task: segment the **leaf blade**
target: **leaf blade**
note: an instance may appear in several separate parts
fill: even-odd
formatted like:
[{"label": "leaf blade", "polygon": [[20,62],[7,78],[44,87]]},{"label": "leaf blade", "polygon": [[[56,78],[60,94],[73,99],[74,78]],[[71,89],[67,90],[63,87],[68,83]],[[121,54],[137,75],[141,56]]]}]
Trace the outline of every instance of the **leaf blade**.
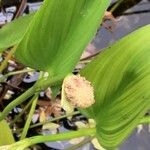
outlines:
[{"label": "leaf blade", "polygon": [[99,141],[105,148],[112,149],[118,146],[132,131],[136,127],[140,120],[143,116],[150,106],[150,96],[149,92],[150,88],[150,68],[150,48],[149,37],[150,25],[148,25],[132,33],[126,37],[117,42],[113,45],[105,50],[88,65],[81,71],[81,75],[85,76],[88,80],[92,82],[95,90],[96,103],[91,107],[85,111],[83,110],[88,116],[92,117],[96,120],[97,124],[97,137]]},{"label": "leaf blade", "polygon": [[0,122],[0,132],[1,130],[0,139],[0,146],[7,145],[14,143],[15,141],[13,137],[12,133],[6,121],[4,120]]},{"label": "leaf blade", "polygon": [[15,45],[19,43],[23,37],[28,27],[29,23],[33,18],[34,14],[29,14],[31,15],[25,15],[27,16],[20,17],[11,22],[3,26],[1,30],[0,28],[0,52],[4,51],[5,49]]},{"label": "leaf blade", "polygon": [[16,56],[22,63],[34,68],[41,70],[47,71],[51,74],[55,75],[61,73],[65,75],[72,71],[73,68],[79,59],[80,56],[85,47],[94,35],[99,24],[102,19],[102,17],[107,6],[108,6],[109,0],[88,0],[90,1],[83,0],[79,1],[73,0],[72,1],[68,0],[45,0],[45,1],[39,12],[37,13],[34,21],[33,22],[24,38],[18,47],[16,52]]}]

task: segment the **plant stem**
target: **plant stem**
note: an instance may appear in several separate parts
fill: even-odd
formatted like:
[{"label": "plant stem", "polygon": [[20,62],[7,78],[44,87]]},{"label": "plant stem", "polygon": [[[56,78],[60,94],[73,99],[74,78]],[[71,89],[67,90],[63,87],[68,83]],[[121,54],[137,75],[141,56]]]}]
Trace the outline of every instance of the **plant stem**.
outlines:
[{"label": "plant stem", "polygon": [[64,118],[68,118],[67,117],[79,114],[81,113],[78,111],[75,112],[70,114],[67,114],[53,119],[41,122],[30,126],[30,128],[34,128],[45,124],[48,123],[53,122]]},{"label": "plant stem", "polygon": [[24,73],[28,72],[32,72],[36,70],[33,69],[26,69],[17,71],[12,72],[8,72],[10,73],[4,75],[1,77],[0,78],[0,83],[5,81],[5,79],[6,79],[10,76]]},{"label": "plant stem", "polygon": [[123,0],[118,0],[114,6],[110,9],[110,11],[112,14],[119,5],[120,5]]},{"label": "plant stem", "polygon": [[84,61],[80,61],[79,64],[86,64],[90,62],[92,60],[82,60]]},{"label": "plant stem", "polygon": [[28,103],[23,109],[15,118],[12,122],[11,120],[10,126],[12,126],[23,114],[29,107],[32,103],[32,100],[28,102]]},{"label": "plant stem", "polygon": [[29,89],[24,93],[13,101],[7,105],[3,111],[0,115],[0,121],[4,119],[9,113],[10,111],[18,105],[23,102],[30,97],[31,97],[36,90],[35,91],[35,86],[34,86]]},{"label": "plant stem", "polygon": [[76,138],[86,136],[94,136],[96,132],[96,129],[94,128],[88,128],[84,129],[81,129],[77,131],[74,131],[62,133],[53,135],[41,136],[36,136],[29,138],[25,139],[15,143],[11,149],[12,150],[17,150],[15,149],[17,145],[18,148],[19,146],[19,150],[23,150],[28,147],[35,144],[40,143],[51,142],[56,141],[60,141]]},{"label": "plant stem", "polygon": [[13,47],[9,52],[5,59],[0,66],[0,73],[4,72],[3,71],[6,67],[8,62],[14,53],[16,49],[16,47]]},{"label": "plant stem", "polygon": [[[68,114],[55,118],[54,118],[50,120],[45,121],[38,123],[35,124],[30,126],[29,128],[31,128],[29,129],[33,128],[44,125],[45,124],[59,120],[64,118],[68,118],[67,117],[79,114],[81,113],[78,111]],[[13,133],[17,133],[23,130],[21,129],[17,130]]]},{"label": "plant stem", "polygon": [[20,104],[29,98],[34,94],[38,92],[47,88],[47,87],[56,85],[61,84],[59,83],[63,80],[64,76],[57,76],[51,79],[44,80],[42,79],[38,80],[38,84],[33,85],[31,88],[30,88],[24,93],[9,104],[6,106],[2,113],[0,113],[0,121],[4,119],[9,113],[10,111],[18,105]]},{"label": "plant stem", "polygon": [[100,51],[97,52],[89,56],[85,57],[81,59],[80,58],[80,62],[87,60],[91,60],[92,58],[96,56],[100,53],[102,52]]},{"label": "plant stem", "polygon": [[14,75],[20,74],[28,72],[32,72],[36,70],[33,69],[24,69],[22,70],[11,72],[5,75],[4,76],[8,77]]},{"label": "plant stem", "polygon": [[20,140],[22,140],[26,137],[30,124],[32,120],[32,117],[34,113],[36,106],[38,98],[39,93],[36,93],[32,99],[33,102],[28,116],[27,119],[27,120],[23,129],[23,132],[22,132]]},{"label": "plant stem", "polygon": [[[23,132],[22,132],[20,140],[23,140],[26,136],[28,132],[29,127],[32,120],[32,117],[34,113],[36,106],[39,94],[39,91],[37,94],[36,92],[31,101],[33,101],[32,104],[29,114],[27,120],[23,129]],[[40,80],[42,78],[43,74],[43,72],[40,72],[40,74],[39,78]],[[36,82],[36,85],[38,85],[39,80]]]},{"label": "plant stem", "polygon": [[146,116],[144,117],[140,120],[139,124],[150,124],[150,116]]},{"label": "plant stem", "polygon": [[50,86],[54,86],[58,85],[63,81],[64,77],[65,76],[59,75],[61,76],[58,76],[51,78],[46,79],[48,80],[42,79],[38,81],[38,85],[36,89],[36,92],[38,92],[47,88]]},{"label": "plant stem", "polygon": [[72,146],[64,150],[76,150],[84,145],[88,143],[92,140],[92,138],[88,138],[86,139],[85,139],[78,144]]}]

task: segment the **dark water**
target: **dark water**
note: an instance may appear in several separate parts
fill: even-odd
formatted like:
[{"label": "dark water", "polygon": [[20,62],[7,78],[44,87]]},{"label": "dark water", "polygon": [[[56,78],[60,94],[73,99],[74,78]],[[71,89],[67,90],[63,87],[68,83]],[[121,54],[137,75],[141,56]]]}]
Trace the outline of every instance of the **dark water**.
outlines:
[{"label": "dark water", "polygon": [[94,41],[94,44],[98,50],[99,49],[106,47],[112,43],[113,43],[124,36],[137,29],[145,25],[150,24],[150,12],[143,13],[138,13],[136,14],[137,10],[138,12],[142,11],[141,12],[145,10],[149,10],[150,11],[150,1],[148,0],[142,0],[141,2],[130,9],[127,10],[126,13],[130,13],[134,12],[132,13],[134,14],[122,16],[117,18],[116,20],[116,24],[112,33],[107,30],[103,27],[101,29],[98,33],[98,34]]},{"label": "dark water", "polygon": [[140,133],[137,132],[137,128],[135,131],[128,139],[128,141],[127,139],[121,147],[120,150],[150,150],[150,126],[146,125],[148,126],[143,126],[142,131],[141,129]]}]

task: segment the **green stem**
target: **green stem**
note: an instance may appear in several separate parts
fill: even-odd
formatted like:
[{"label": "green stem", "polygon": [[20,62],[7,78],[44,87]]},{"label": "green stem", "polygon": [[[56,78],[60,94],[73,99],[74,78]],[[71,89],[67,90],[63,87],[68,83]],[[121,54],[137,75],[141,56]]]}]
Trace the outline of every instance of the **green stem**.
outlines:
[{"label": "green stem", "polygon": [[64,150],[76,150],[81,147],[88,143],[92,140],[92,138],[88,138],[86,139],[85,139],[78,144],[72,146]]},{"label": "green stem", "polygon": [[50,120],[41,122],[30,126],[30,128],[34,128],[48,123],[56,121],[62,119],[67,118],[67,117],[79,114],[81,113],[78,111],[75,112],[70,114],[68,114],[64,115]]},{"label": "green stem", "polygon": [[64,76],[56,76],[58,77],[53,77],[55,78],[45,80],[41,79],[37,82],[39,83],[34,85],[30,88],[24,93],[9,104],[6,106],[2,113],[0,113],[0,121],[4,119],[9,113],[10,111],[18,105],[20,104],[29,98],[34,94],[40,91],[45,89],[50,86],[53,86],[58,84],[63,80]]},{"label": "green stem", "polygon": [[33,69],[25,69],[23,70],[22,70],[11,72],[2,76],[1,78],[0,76],[0,83],[5,81],[5,79],[6,79],[10,76],[24,73],[36,71]]},{"label": "green stem", "polygon": [[59,75],[61,76],[52,77],[54,78],[49,78],[46,80],[47,79],[42,79],[38,81],[38,85],[36,89],[36,92],[38,92],[47,88],[50,86],[54,86],[58,85],[63,81],[64,77],[65,76]]},{"label": "green stem", "polygon": [[120,5],[123,0],[118,0],[114,6],[110,9],[110,11],[112,14],[115,10],[115,8],[116,10],[119,5]]},{"label": "green stem", "polygon": [[[81,113],[78,111],[76,111],[76,112],[68,114],[55,118],[54,118],[50,120],[45,121],[38,123],[35,124],[30,126],[29,128],[31,129],[32,128],[38,127],[43,125],[49,123],[60,120],[61,119],[67,118],[67,117],[79,114]],[[17,133],[23,130],[21,129],[17,130],[13,133]]]},{"label": "green stem", "polygon": [[32,103],[32,100],[28,102],[28,103],[23,109],[15,118],[12,122],[11,120],[10,126],[12,126],[24,113],[29,107]]},{"label": "green stem", "polygon": [[32,99],[33,102],[28,116],[27,119],[27,120],[23,129],[23,132],[22,132],[20,140],[23,140],[26,136],[28,132],[29,127],[32,120],[32,117],[34,113],[36,106],[38,98],[39,93],[37,93],[37,95],[36,93]]},{"label": "green stem", "polygon": [[5,59],[0,66],[0,73],[4,72],[3,71],[6,67],[8,62],[14,53],[16,49],[16,47],[13,47],[9,52]]},{"label": "green stem", "polygon": [[53,135],[41,136],[36,136],[29,138],[25,139],[15,143],[11,148],[11,150],[16,150],[16,148],[17,146],[19,150],[23,150],[28,147],[32,145],[36,145],[35,144],[48,142],[59,141],[67,140],[80,137],[87,136],[94,136],[96,133],[96,129],[94,128],[87,128],[85,129],[81,129],[77,131],[74,131],[62,133]]},{"label": "green stem", "polygon": [[11,72],[5,75],[4,76],[8,77],[14,75],[25,73],[30,72],[36,71],[33,69],[24,69],[22,70]]},{"label": "green stem", "polygon": [[32,93],[35,93],[36,89],[35,90],[35,86],[34,86],[29,89],[24,93],[13,101],[7,105],[3,111],[0,115],[0,121],[4,119],[9,113],[10,111],[18,105],[23,102],[34,94]]},{"label": "green stem", "polygon": [[150,116],[146,116],[144,117],[140,120],[139,124],[150,124]]},{"label": "green stem", "polygon": [[7,76],[1,76],[0,79],[0,83],[4,82],[7,78],[5,77]]},{"label": "green stem", "polygon": [[92,60],[82,60],[84,61],[80,61],[79,64],[86,64],[90,62]]},{"label": "green stem", "polygon": [[[39,94],[39,93],[40,92],[36,93],[33,97],[31,101],[33,101],[32,104],[29,114],[27,120],[23,129],[23,132],[22,132],[20,140],[23,140],[26,136],[28,132],[29,127],[32,120],[32,117],[34,113],[36,106]],[[43,72],[40,72],[39,79],[42,79],[43,75]],[[39,81],[40,80],[38,80],[35,85],[38,85]]]}]

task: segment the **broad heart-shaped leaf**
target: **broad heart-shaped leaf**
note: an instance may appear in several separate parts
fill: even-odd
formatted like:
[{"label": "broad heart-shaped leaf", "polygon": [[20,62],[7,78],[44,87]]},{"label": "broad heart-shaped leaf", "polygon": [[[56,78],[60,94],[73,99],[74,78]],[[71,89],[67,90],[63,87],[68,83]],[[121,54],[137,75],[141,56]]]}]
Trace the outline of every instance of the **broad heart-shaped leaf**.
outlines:
[{"label": "broad heart-shaped leaf", "polygon": [[45,0],[41,8],[36,15],[34,20],[29,28],[27,33],[19,45],[16,52],[16,57],[24,64],[32,68],[37,69],[44,71],[48,71],[51,75],[55,75],[60,74],[65,75],[71,72],[79,59],[81,54],[88,43],[93,37],[97,29],[101,22],[104,12],[108,5],[110,0]]},{"label": "broad heart-shaped leaf", "polygon": [[5,120],[4,120],[0,122],[0,133],[1,131],[0,136],[0,146],[4,145],[8,145],[14,143],[15,141],[13,137],[12,133],[9,127],[9,126]]},{"label": "broad heart-shaped leaf", "polygon": [[7,24],[3,27],[2,28],[1,30],[0,28],[0,52],[4,51],[5,49],[15,45],[19,43],[22,39],[26,31],[28,26],[30,23],[30,22],[33,18],[34,14],[29,14],[31,15],[27,15],[23,17],[18,17],[20,18],[16,19],[13,21]]},{"label": "broad heart-shaped leaf", "polygon": [[95,91],[95,95],[96,103],[88,109],[82,111],[91,118],[95,119],[97,126],[97,137],[101,145],[108,149],[112,149],[118,146],[132,131],[137,125],[139,121],[143,116],[150,106],[150,39],[150,25],[148,25],[130,34],[116,43],[110,47],[106,49],[99,55],[81,71],[81,75],[86,77],[93,84]]}]

